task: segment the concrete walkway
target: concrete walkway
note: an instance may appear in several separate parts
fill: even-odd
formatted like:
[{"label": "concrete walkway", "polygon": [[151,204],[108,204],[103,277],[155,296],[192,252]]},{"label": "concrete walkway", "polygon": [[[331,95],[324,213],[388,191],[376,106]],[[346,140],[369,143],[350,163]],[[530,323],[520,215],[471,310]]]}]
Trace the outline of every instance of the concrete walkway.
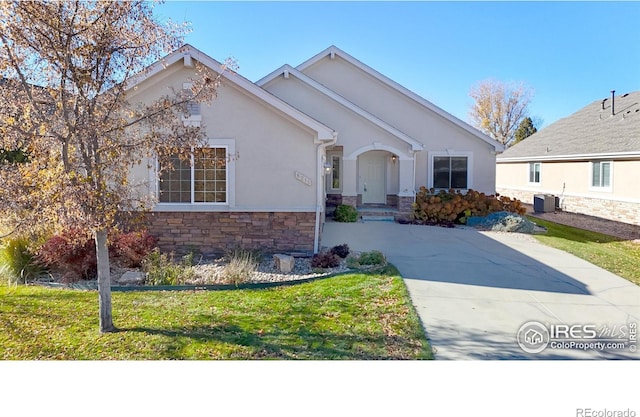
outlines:
[{"label": "concrete walkway", "polygon": [[[640,359],[640,354],[629,349],[602,351],[595,349],[553,349],[549,346],[540,353],[527,353],[520,348],[516,336],[522,325],[534,320],[545,325],[593,325],[598,333],[605,329],[611,330],[607,338],[620,338],[620,331],[628,331],[628,323],[640,324],[640,288],[628,281],[565,252],[539,244],[531,236],[479,231],[469,228],[450,229],[430,226],[402,225],[390,222],[346,223],[326,222],[321,245],[328,247],[347,242],[352,249],[362,251],[381,250],[400,271],[438,359]],[[575,342],[593,342],[593,340],[575,340]]]}]

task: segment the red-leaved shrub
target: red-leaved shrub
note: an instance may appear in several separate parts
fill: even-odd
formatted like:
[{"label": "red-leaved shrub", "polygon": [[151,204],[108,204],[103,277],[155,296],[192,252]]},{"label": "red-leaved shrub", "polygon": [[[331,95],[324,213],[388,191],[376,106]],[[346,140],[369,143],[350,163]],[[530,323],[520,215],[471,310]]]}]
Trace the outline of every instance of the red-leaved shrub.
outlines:
[{"label": "red-leaved shrub", "polygon": [[311,259],[311,267],[316,268],[332,268],[336,267],[340,265],[340,257],[334,253],[328,252],[321,252],[323,253],[318,253],[314,255]]},{"label": "red-leaved shrub", "polygon": [[142,260],[157,246],[157,239],[149,234],[145,231],[141,232],[119,233],[111,238],[110,256],[119,261],[124,266],[134,268],[140,267]]},{"label": "red-leaved shrub", "polygon": [[60,273],[64,282],[75,282],[84,279],[94,279],[96,274],[97,268],[96,253],[94,241],[89,235],[80,229],[70,229],[62,233],[49,238],[39,250],[37,256],[38,262],[53,272]]}]

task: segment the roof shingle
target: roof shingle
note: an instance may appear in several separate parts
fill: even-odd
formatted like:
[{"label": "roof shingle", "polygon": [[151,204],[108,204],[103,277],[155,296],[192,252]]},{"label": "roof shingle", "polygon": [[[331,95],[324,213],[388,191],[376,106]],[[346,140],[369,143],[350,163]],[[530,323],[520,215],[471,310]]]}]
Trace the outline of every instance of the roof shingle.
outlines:
[{"label": "roof shingle", "polygon": [[612,115],[611,98],[595,101],[571,115],[559,120],[508,149],[497,157],[498,162],[516,159],[542,159],[546,160],[565,159],[587,155],[621,153],[637,153],[640,157],[640,91],[615,96],[614,103],[615,114]]}]

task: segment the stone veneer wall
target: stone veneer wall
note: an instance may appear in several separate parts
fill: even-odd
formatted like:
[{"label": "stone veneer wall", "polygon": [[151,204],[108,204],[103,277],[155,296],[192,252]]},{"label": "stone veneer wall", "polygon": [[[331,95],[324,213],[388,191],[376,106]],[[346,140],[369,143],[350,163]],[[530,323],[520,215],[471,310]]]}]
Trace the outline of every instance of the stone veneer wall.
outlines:
[{"label": "stone veneer wall", "polygon": [[[635,225],[640,225],[640,203],[625,202],[595,198],[568,196],[564,196],[560,202],[562,211],[577,213]],[[502,188],[498,188],[497,192],[508,197],[515,198],[527,204],[533,204],[534,195],[539,193]]]},{"label": "stone veneer wall", "polygon": [[326,205],[329,206],[336,206],[341,205],[343,200],[341,194],[327,194],[326,199]]},{"label": "stone veneer wall", "polygon": [[407,220],[411,218],[411,214],[413,213],[413,209],[412,205],[415,201],[415,197],[408,197],[404,196],[402,197],[398,197],[398,210],[401,214],[401,218]]},{"label": "stone veneer wall", "polygon": [[314,251],[315,212],[156,212],[148,214],[146,221],[150,235],[160,238],[158,244],[161,250],[166,251],[186,252],[191,248],[196,248],[203,253],[219,253],[238,247],[249,249],[259,249],[267,253],[297,251]]},{"label": "stone veneer wall", "polygon": [[350,205],[354,207],[357,207],[357,197],[355,196],[342,196],[342,204],[346,205]]},{"label": "stone veneer wall", "polygon": [[392,195],[388,194],[386,196],[386,204],[387,206],[398,207],[398,198],[400,198],[396,195]]}]

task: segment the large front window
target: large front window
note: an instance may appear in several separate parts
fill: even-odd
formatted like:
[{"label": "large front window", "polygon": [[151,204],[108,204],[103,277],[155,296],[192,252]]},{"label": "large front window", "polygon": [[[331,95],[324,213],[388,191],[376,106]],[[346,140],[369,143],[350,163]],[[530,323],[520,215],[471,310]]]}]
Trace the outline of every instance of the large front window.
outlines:
[{"label": "large front window", "polygon": [[433,187],[439,189],[468,189],[468,157],[464,156],[433,156]]},{"label": "large front window", "polygon": [[190,160],[185,161],[176,156],[171,158],[171,168],[164,169],[160,179],[159,198],[160,203],[227,203],[228,177],[228,156],[226,147],[197,148],[192,154]]}]

